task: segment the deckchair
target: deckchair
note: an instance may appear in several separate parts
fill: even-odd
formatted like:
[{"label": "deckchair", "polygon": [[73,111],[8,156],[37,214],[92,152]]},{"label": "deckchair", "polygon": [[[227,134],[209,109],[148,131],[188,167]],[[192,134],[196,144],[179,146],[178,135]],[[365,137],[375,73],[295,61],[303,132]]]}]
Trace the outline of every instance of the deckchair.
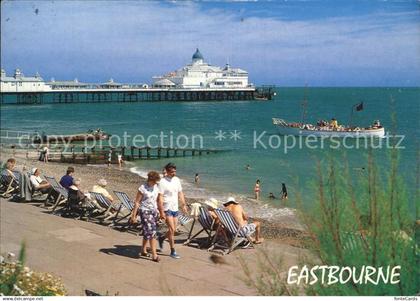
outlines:
[{"label": "deckchair", "polygon": [[215,221],[206,208],[200,205],[199,210],[199,214],[197,219],[200,225],[201,225],[201,229],[196,233],[192,236],[192,231],[194,227],[195,223],[195,218],[192,227],[191,225],[191,230],[187,239],[184,243],[184,245],[188,245],[190,242],[204,231],[207,235],[207,243],[209,244],[211,241],[212,235],[214,231],[214,227]]},{"label": "deckchair", "polygon": [[[129,218],[134,208],[134,203],[130,198],[125,192],[117,191],[113,190],[118,199],[121,203],[121,207],[120,208],[119,213],[125,211],[129,213],[125,213],[127,214],[122,213],[122,216],[116,216],[114,220],[113,226],[116,227],[122,227],[119,229],[124,230],[132,230],[136,232],[140,232],[140,234],[142,230],[141,223],[135,224],[130,223],[128,219]],[[121,222],[125,220],[126,218],[127,220],[125,222]]]},{"label": "deckchair", "polygon": [[91,219],[92,215],[98,211],[97,207],[95,205],[92,201],[87,198],[86,198],[82,201],[79,199],[73,194],[68,194],[67,202],[66,202],[62,212],[62,216],[75,216],[79,219],[86,217],[88,221]]},{"label": "deckchair", "polygon": [[[134,203],[126,193],[121,191],[115,191],[114,189],[114,194],[116,195],[118,199],[121,203],[118,213],[115,217],[114,223],[118,223],[129,217],[134,208]],[[120,213],[125,209],[128,213],[120,217],[117,215]]]},{"label": "deckchair", "polygon": [[194,219],[194,218],[187,215],[183,214],[180,213],[178,216],[178,225],[179,225],[185,228],[187,233],[190,233],[192,229],[193,228],[188,229],[187,225],[195,220]]},{"label": "deckchair", "polygon": [[[31,202],[43,202],[44,204],[54,191],[54,189],[52,189],[52,191],[48,193],[44,193],[36,188],[33,184],[30,179],[32,174],[30,173],[32,172],[28,172],[24,174],[27,176],[21,178],[22,182],[25,182],[25,178],[27,179],[27,182],[29,186],[30,196]],[[21,183],[20,187],[21,191],[26,189],[21,185],[24,183]],[[41,198],[46,195],[46,198]],[[22,194],[20,196],[24,197]],[[46,180],[49,182],[47,179]]]},{"label": "deckchair", "polygon": [[179,214],[178,217],[178,223],[183,226],[193,221],[193,218],[184,214]]},{"label": "deckchair", "polygon": [[50,200],[48,197],[45,201],[44,206],[50,209],[51,209],[51,213],[54,213],[57,207],[60,206],[64,206],[68,199],[68,190],[63,187],[57,181],[54,177],[46,176],[45,177],[45,178],[51,185],[56,195],[55,199],[53,201],[52,205],[48,207],[48,204]]},{"label": "deckchair", "polygon": [[0,183],[0,196],[6,198],[10,197],[13,193],[17,193],[19,189],[19,185],[17,179],[10,175],[5,174],[1,174]]},{"label": "deckchair", "polygon": [[[212,245],[208,250],[212,250],[216,247],[220,247],[224,249],[223,254],[228,254],[241,245],[245,243],[249,247],[253,246],[253,242],[250,236],[246,236],[241,230],[242,230],[234,219],[231,213],[227,210],[215,209],[214,211],[220,221],[219,229],[222,226],[229,241],[225,241],[225,244],[220,244],[220,241],[217,241],[218,236],[216,234],[213,240]],[[220,230],[218,229],[217,232]]]},{"label": "deckchair", "polygon": [[364,249],[368,249],[369,247],[368,243],[361,233],[359,232],[354,233],[352,232],[341,232],[340,235],[340,239],[343,246],[343,249],[350,252],[350,253],[361,254],[362,250]]},{"label": "deckchair", "polygon": [[98,203],[103,209],[100,216],[97,218],[100,218],[102,222],[107,221],[111,219],[115,219],[115,218],[118,214],[120,210],[121,206],[120,204],[115,204],[108,199],[102,194],[101,193],[89,192],[89,193]]}]

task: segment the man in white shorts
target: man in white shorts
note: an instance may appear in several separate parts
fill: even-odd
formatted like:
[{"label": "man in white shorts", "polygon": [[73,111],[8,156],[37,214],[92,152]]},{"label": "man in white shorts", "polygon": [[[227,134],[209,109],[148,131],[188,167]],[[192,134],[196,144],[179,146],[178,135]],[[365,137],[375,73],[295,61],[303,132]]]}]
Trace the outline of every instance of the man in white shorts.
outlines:
[{"label": "man in white shorts", "polygon": [[164,235],[160,236],[158,239],[160,249],[162,249],[165,238],[168,238],[171,250],[170,257],[177,259],[181,258],[175,251],[174,235],[177,227],[177,217],[179,213],[179,202],[183,212],[187,214],[187,209],[185,200],[180,181],[178,177],[176,177],[176,167],[173,163],[169,163],[165,166],[166,176],[161,179],[159,185],[159,190],[158,205],[160,214],[160,218],[165,220],[168,227],[168,232]]}]

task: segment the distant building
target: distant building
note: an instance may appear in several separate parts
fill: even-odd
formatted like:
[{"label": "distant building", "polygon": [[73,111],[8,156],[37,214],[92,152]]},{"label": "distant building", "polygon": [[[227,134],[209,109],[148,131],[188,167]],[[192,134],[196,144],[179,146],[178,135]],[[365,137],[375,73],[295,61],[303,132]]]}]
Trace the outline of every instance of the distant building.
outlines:
[{"label": "distant building", "polygon": [[50,82],[46,83],[52,88],[50,89],[57,90],[76,89],[86,89],[90,87],[92,85],[91,84],[79,82],[77,78],[71,81],[55,81],[55,79],[53,77]]},{"label": "distant building", "polygon": [[213,66],[205,62],[203,57],[198,48],[193,55],[191,63],[175,71],[162,76],[157,76],[153,77],[153,87],[160,88],[226,88],[239,89],[248,87],[248,72],[238,68],[231,68],[229,64],[228,64],[223,68],[217,66]]},{"label": "distant building", "polygon": [[16,69],[13,76],[7,76],[5,70],[1,68],[1,75],[0,84],[1,92],[33,92],[50,91],[51,87],[45,83],[41,76],[37,73],[32,77],[25,77],[23,73],[22,73],[20,69]]},{"label": "distant building", "polygon": [[118,83],[114,82],[115,81],[111,78],[108,82],[104,83],[102,83],[99,87],[103,89],[118,89],[123,88],[123,84]]}]

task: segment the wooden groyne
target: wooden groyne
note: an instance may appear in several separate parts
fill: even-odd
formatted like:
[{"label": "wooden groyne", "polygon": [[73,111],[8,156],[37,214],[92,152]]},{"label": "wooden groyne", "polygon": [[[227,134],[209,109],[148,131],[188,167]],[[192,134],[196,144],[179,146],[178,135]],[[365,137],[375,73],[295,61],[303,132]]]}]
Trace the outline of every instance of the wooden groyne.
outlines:
[{"label": "wooden groyne", "polygon": [[[214,149],[188,148],[152,147],[145,146],[141,147],[130,146],[126,147],[115,147],[115,148],[107,146],[95,147],[72,145],[68,146],[56,146],[50,149],[49,150],[49,161],[54,162],[81,164],[107,164],[111,153],[111,164],[118,164],[118,155],[121,155],[124,161],[147,160],[183,157],[192,157],[219,153],[228,151],[230,150]],[[28,155],[35,152],[32,156],[40,156],[40,150],[29,148],[20,148],[18,149],[11,145],[7,146],[18,151],[26,151]]]}]

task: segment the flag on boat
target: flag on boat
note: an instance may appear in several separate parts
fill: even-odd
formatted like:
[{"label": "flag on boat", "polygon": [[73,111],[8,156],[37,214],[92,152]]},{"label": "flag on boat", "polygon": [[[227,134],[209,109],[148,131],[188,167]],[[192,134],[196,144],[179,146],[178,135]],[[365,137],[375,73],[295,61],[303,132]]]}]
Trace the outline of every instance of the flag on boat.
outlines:
[{"label": "flag on boat", "polygon": [[356,105],[356,111],[362,111],[363,109],[363,102],[362,102]]}]

